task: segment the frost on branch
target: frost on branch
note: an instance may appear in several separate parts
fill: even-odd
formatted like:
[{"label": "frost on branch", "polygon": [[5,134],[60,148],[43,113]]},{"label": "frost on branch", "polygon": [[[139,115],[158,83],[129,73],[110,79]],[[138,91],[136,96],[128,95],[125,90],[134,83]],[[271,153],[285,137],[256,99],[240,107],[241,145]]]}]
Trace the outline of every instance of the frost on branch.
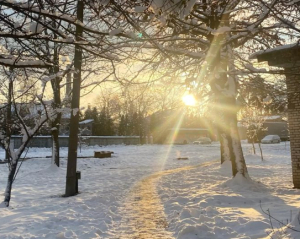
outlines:
[{"label": "frost on branch", "polygon": [[37,33],[41,33],[44,29],[44,27],[40,24],[35,22],[31,22],[33,23],[30,23],[29,30],[31,32]]},{"label": "frost on branch", "polygon": [[119,34],[123,32],[123,29],[122,28],[119,28],[115,29],[109,32],[110,37],[111,36],[114,36]]},{"label": "frost on branch", "polygon": [[223,26],[225,27],[221,27],[215,30],[212,30],[212,35],[216,36],[224,34],[231,31],[231,28],[229,27]]},{"label": "frost on branch", "polygon": [[182,19],[190,14],[196,2],[196,0],[189,0],[185,1],[177,0],[173,1],[167,0],[152,0],[150,4],[150,9],[157,15],[163,15],[167,16],[171,14],[175,14],[179,16]]},{"label": "frost on branch", "polygon": [[250,64],[246,64],[245,67],[245,68],[251,72],[256,73],[267,73],[268,71],[264,68],[258,68],[252,67],[254,66]]},{"label": "frost on branch", "polygon": [[134,9],[134,10],[136,13],[140,13],[144,12],[147,8],[148,7],[140,6],[136,6]]}]

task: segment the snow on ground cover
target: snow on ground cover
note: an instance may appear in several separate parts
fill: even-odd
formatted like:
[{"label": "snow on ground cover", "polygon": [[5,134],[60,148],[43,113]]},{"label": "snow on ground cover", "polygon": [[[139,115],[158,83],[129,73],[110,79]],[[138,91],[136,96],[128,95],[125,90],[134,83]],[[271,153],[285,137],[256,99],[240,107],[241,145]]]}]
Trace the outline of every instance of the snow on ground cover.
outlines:
[{"label": "snow on ground cover", "polygon": [[[113,158],[109,159],[98,159],[90,158],[78,159],[78,168],[82,173],[82,178],[79,183],[81,194],[75,197],[65,198],[59,197],[64,193],[65,181],[66,158],[61,159],[61,168],[57,169],[50,167],[50,158],[36,158],[25,161],[14,184],[11,205],[12,209],[1,209],[0,218],[0,238],[118,238],[113,232],[121,217],[117,210],[123,203],[132,187],[143,177],[156,171],[196,164],[203,161],[216,158],[216,151],[200,155],[193,146],[172,146],[148,146],[126,146],[92,147],[86,148],[78,155],[85,156],[91,156],[95,150],[114,151]],[[27,157],[44,157],[51,155],[51,149],[32,149],[28,152]],[[0,191],[2,196],[6,184],[7,168],[6,164],[0,164]],[[180,161],[174,160],[177,156],[179,151],[185,151],[189,152],[190,161]],[[62,149],[61,154],[62,158],[67,155],[67,149]],[[4,152],[1,151],[0,157],[4,159]]]},{"label": "snow on ground cover", "polygon": [[[173,231],[175,238],[185,239],[216,238],[225,239],[238,238],[242,239],[255,238],[268,238],[267,235],[272,232],[270,224],[269,217],[262,212],[269,210],[272,216],[285,223],[295,216],[298,211],[299,201],[299,190],[292,189],[289,145],[282,143],[279,145],[263,145],[265,160],[262,162],[259,156],[248,153],[251,148],[247,143],[243,145],[249,172],[252,180],[237,180],[238,178],[232,179],[229,170],[232,165],[226,165],[222,167],[218,164],[203,167],[199,167],[189,171],[184,171],[177,174],[168,175],[162,178],[158,184],[158,192],[164,205],[165,212],[168,216],[169,226],[169,230]],[[275,229],[282,226],[277,222],[272,219],[272,223]],[[300,238],[300,233],[296,233],[297,235],[293,238]]]},{"label": "snow on ground cover", "polygon": [[[271,215],[282,221],[290,220],[290,214],[296,215],[299,199],[299,190],[292,190],[289,146],[284,143],[273,145],[263,145],[265,161],[261,162],[259,157],[250,153],[250,144],[243,145],[249,172],[253,182],[247,184],[247,190],[241,185],[237,185],[231,178],[226,167],[221,168],[215,160],[219,158],[219,144],[215,143],[211,145],[183,145],[173,146],[161,145],[127,146],[85,147],[79,155],[92,157],[94,150],[115,151],[111,159],[78,158],[78,168],[82,173],[82,178],[79,182],[80,194],[75,197],[66,198],[60,197],[64,193],[65,181],[66,158],[61,159],[61,168],[50,167],[50,158],[35,158],[24,161],[14,186],[10,209],[0,209],[0,238],[100,238],[152,238],[177,238],[184,239],[203,238],[207,239],[214,238],[265,238],[270,227],[268,217],[261,212],[260,204],[264,210],[270,209]],[[34,148],[29,150],[27,157],[43,157],[51,155],[51,149],[40,149]],[[7,174],[7,166],[0,163],[0,196],[4,192]],[[67,149],[63,148],[61,152],[62,157],[67,157]],[[174,160],[179,157],[189,157],[189,160]],[[0,150],[0,158],[4,158],[4,152]],[[278,223],[273,222],[274,227],[278,227]],[[198,164],[210,162],[202,166]]]}]

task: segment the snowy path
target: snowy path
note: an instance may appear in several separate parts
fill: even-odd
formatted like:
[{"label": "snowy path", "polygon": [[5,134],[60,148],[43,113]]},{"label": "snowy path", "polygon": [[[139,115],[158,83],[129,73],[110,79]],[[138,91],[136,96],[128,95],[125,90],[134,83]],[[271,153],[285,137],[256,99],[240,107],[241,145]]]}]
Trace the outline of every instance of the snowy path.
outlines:
[{"label": "snowy path", "polygon": [[120,213],[123,217],[119,226],[117,227],[120,232],[115,233],[120,235],[117,239],[126,239],[130,238],[135,239],[169,239],[173,238],[172,233],[168,231],[168,224],[162,203],[157,192],[156,185],[159,179],[164,176],[194,169],[200,167],[215,164],[215,162],[207,162],[209,163],[204,163],[194,166],[189,166],[157,172],[143,179],[133,188],[124,204],[121,208]]}]

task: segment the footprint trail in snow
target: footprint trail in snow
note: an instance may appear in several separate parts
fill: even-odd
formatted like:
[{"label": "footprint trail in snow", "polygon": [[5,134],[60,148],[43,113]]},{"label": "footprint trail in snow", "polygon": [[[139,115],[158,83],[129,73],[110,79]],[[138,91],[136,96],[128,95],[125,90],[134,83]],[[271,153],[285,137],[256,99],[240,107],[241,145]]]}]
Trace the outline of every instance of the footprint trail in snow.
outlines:
[{"label": "footprint trail in snow", "polygon": [[165,216],[163,207],[156,189],[156,183],[159,178],[166,175],[192,169],[209,164],[213,164],[210,162],[194,166],[190,166],[168,170],[155,173],[141,180],[132,190],[121,209],[122,218],[116,234],[118,239],[173,239],[172,232],[168,231],[168,223]]}]

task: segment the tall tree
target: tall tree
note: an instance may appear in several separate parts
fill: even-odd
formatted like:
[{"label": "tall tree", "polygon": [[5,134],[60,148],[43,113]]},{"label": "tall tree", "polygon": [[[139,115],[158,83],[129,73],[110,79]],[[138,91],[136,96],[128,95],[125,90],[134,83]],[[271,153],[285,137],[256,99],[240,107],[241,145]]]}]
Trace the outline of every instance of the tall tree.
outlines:
[{"label": "tall tree", "polygon": [[127,135],[126,134],[126,124],[127,124],[125,120],[125,116],[123,115],[121,115],[121,117],[118,128],[118,135],[123,136]]},{"label": "tall tree", "polygon": [[88,105],[88,106],[84,113],[84,119],[92,119],[93,117],[91,106],[92,105]]},{"label": "tall tree", "polygon": [[[71,111],[70,130],[69,140],[68,155],[67,173],[66,180],[66,185],[65,196],[75,196],[78,192],[78,181],[76,171],[77,173],[77,157],[78,137],[79,119],[80,97],[81,78],[82,58],[82,48],[76,44],[75,48],[74,61],[74,70],[75,70],[73,82],[72,93]],[[77,0],[77,6],[76,10],[77,14],[77,20],[83,24],[84,2],[81,0]],[[81,41],[83,34],[83,27],[80,25],[76,25],[76,41]]]},{"label": "tall tree", "polygon": [[[32,137],[38,133],[42,126],[46,123],[48,119],[55,117],[56,113],[55,111],[49,110],[49,106],[46,101],[43,100],[43,95],[44,87],[33,93],[34,95],[31,94],[30,89],[38,82],[39,74],[37,74],[33,71],[21,69],[12,69],[8,71],[4,68],[0,70],[2,74],[7,73],[8,89],[8,103],[5,105],[7,113],[0,116],[0,122],[4,121],[4,117],[8,117],[6,120],[6,130],[1,132],[0,133],[0,144],[4,147],[7,157],[9,173],[8,174],[7,184],[4,195],[4,201],[0,205],[0,206],[8,207],[10,203],[13,183],[16,177],[20,167],[19,162],[22,154],[26,149]],[[15,150],[13,142],[11,139],[11,132],[18,132],[22,137],[21,145]],[[28,88],[23,88],[21,91],[18,85],[28,77],[35,79],[32,85],[28,85]],[[37,110],[29,110],[31,107],[34,109],[40,108]],[[27,97],[28,94],[34,97]]]},{"label": "tall tree", "polygon": [[[275,38],[270,32],[275,32],[280,26],[275,22],[269,21],[268,17],[279,0],[265,2],[260,0],[249,1],[239,0],[228,0],[217,1],[209,0],[187,1],[143,1],[144,11],[136,13],[137,19],[151,15],[151,32],[146,30],[145,23],[135,20],[136,29],[142,32],[145,38],[151,38],[151,45],[146,46],[151,49],[158,48],[157,57],[153,59],[156,71],[159,66],[173,76],[184,74],[187,81],[191,83],[189,87],[194,93],[206,96],[210,91],[210,98],[214,99],[217,110],[216,121],[221,137],[221,161],[231,160],[233,177],[238,174],[248,177],[247,170],[237,130],[237,112],[238,108],[236,102],[238,94],[238,83],[242,74],[239,69],[241,65],[247,69],[243,72],[251,69],[248,60],[245,56],[263,46],[272,46],[285,41],[283,36]],[[130,19],[129,14],[123,13]],[[160,38],[157,36],[165,36]]]}]

